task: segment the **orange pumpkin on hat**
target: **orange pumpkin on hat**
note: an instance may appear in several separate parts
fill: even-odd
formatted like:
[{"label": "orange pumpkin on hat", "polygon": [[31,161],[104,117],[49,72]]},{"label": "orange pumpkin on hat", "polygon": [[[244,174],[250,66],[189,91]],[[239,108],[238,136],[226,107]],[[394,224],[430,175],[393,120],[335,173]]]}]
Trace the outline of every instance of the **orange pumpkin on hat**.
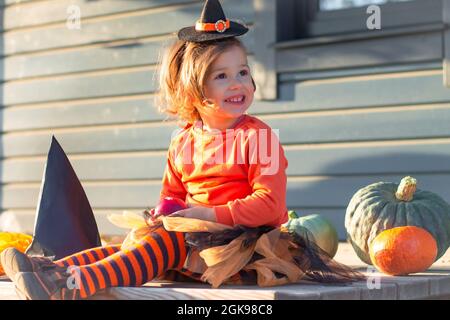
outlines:
[{"label": "orange pumpkin on hat", "polygon": [[422,272],[428,269],[434,262],[436,258],[438,250],[436,241],[428,231],[422,228],[414,226],[404,226],[386,230],[377,235],[371,243],[369,247],[370,257],[373,264],[382,272],[391,275],[405,275],[413,273]]}]

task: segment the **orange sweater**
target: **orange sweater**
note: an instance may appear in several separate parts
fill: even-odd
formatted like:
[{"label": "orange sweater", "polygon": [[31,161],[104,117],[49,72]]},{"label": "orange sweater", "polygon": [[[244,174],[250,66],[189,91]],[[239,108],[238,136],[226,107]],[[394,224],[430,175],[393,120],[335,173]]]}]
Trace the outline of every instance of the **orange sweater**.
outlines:
[{"label": "orange sweater", "polygon": [[229,225],[244,225],[250,227],[255,227],[265,225],[277,227],[288,220],[286,204],[286,170],[288,163],[285,157],[283,149],[275,133],[263,121],[248,115],[243,115],[233,127],[224,131],[207,131],[202,129],[201,122],[186,126],[172,139],[168,152],[168,159],[163,179],[161,198],[167,196],[180,198],[194,205],[200,205],[214,208],[216,215],[217,222]]}]

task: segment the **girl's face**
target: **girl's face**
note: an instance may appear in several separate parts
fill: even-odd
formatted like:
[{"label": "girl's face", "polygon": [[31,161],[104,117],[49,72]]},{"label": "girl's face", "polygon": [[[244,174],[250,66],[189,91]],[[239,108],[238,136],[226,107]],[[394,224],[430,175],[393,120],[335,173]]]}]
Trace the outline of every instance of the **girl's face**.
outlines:
[{"label": "girl's face", "polygon": [[234,46],[221,53],[218,57],[212,64],[206,78],[204,89],[205,98],[214,104],[214,108],[206,106],[200,108],[199,112],[203,121],[218,128],[224,126],[220,124],[231,123],[244,113],[250,106],[254,97],[254,89],[245,51],[238,46]]}]

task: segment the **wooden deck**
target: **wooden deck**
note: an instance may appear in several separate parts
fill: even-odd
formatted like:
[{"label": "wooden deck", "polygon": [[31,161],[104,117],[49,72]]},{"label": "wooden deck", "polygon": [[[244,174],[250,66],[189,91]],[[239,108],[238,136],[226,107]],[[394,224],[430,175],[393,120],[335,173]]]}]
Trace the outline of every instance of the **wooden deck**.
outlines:
[{"label": "wooden deck", "polygon": [[[111,288],[91,298],[95,300],[104,299],[169,300],[174,299],[197,300],[251,300],[255,299],[262,300],[277,300],[332,299],[387,299],[391,300],[420,299],[450,299],[450,250],[426,272],[403,277],[393,277],[380,274],[359,261],[352,249],[347,243],[341,243],[336,258],[339,261],[356,268],[370,276],[370,281],[357,283],[345,286],[324,285],[302,282],[293,285],[265,288],[261,288],[254,286],[223,286],[218,289],[211,289],[207,284],[163,282],[150,282],[141,287],[129,287]],[[12,284],[6,279],[0,282],[0,299],[14,300],[18,299]]]}]

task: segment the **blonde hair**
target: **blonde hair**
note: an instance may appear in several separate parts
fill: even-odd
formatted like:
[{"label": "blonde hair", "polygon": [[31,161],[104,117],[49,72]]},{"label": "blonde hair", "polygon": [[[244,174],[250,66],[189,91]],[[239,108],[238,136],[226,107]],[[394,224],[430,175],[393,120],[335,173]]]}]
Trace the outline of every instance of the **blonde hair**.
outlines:
[{"label": "blonde hair", "polygon": [[159,65],[159,90],[156,96],[156,104],[160,111],[190,123],[200,120],[200,116],[197,110],[198,106],[211,104],[205,99],[203,88],[212,62],[224,51],[234,46],[238,46],[246,52],[245,47],[239,39],[232,37],[219,40],[198,43],[181,40],[177,40],[165,50]]}]

